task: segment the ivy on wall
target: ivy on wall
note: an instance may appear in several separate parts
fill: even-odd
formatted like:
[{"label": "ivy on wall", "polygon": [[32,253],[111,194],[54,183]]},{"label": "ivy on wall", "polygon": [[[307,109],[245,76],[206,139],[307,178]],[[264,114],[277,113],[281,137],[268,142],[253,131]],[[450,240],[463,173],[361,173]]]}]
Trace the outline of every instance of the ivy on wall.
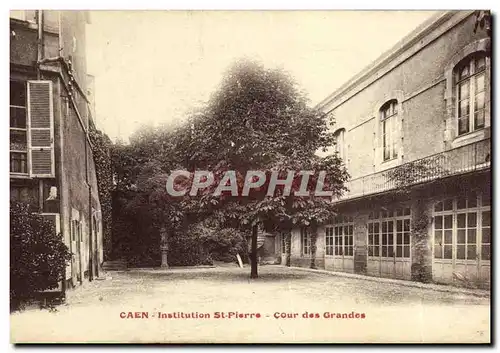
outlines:
[{"label": "ivy on wall", "polygon": [[108,136],[97,129],[92,122],[89,125],[89,134],[92,145],[92,149],[96,172],[98,191],[101,207],[101,215],[103,234],[104,260],[110,260],[112,225],[112,200],[111,193],[113,189],[113,183],[111,159],[111,151],[112,143]]}]

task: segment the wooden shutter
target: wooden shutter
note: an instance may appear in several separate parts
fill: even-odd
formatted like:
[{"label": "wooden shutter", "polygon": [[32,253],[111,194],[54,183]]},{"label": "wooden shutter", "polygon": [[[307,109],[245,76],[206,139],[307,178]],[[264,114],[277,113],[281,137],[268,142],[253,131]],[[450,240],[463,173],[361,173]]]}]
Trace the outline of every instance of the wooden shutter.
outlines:
[{"label": "wooden shutter", "polygon": [[52,81],[28,81],[27,103],[28,121],[29,174],[33,177],[55,177],[54,142],[54,121],[53,112]]}]

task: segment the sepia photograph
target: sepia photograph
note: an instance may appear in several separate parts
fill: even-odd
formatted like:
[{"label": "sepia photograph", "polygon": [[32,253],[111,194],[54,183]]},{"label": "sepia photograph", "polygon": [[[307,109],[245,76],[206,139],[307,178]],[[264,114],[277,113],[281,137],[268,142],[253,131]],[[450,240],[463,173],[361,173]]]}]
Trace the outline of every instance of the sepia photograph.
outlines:
[{"label": "sepia photograph", "polygon": [[379,344],[458,344],[491,344],[492,232],[492,13],[488,10],[85,10],[25,10],[9,9],[10,114],[9,141],[9,319],[11,344],[67,343],[146,344]]}]

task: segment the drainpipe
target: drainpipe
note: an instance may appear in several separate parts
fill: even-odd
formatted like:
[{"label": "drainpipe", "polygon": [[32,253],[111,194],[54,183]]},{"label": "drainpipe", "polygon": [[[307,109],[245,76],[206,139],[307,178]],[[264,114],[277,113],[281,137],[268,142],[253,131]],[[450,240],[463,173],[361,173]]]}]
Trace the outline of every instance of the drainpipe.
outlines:
[{"label": "drainpipe", "polygon": [[43,59],[44,55],[44,36],[43,29],[44,25],[43,16],[43,10],[37,10],[38,26],[37,50],[37,64],[36,66],[37,80],[41,80],[41,74],[39,64]]}]

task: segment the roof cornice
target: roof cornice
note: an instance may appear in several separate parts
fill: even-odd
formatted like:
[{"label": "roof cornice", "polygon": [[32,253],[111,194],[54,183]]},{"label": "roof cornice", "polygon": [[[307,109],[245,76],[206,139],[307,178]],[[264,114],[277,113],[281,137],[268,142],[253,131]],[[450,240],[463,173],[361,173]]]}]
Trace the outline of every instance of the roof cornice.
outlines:
[{"label": "roof cornice", "polygon": [[[436,14],[425,21],[414,30],[398,42],[391,48],[353,77],[339,88],[316,105],[316,109],[326,110],[330,111],[350,98],[369,85],[385,75],[395,67],[408,58],[401,55],[406,52],[432,33],[446,22],[455,17],[444,30],[443,33],[456,25],[474,13],[474,10],[467,11],[441,11]],[[433,38],[432,38],[414,52],[409,57],[421,50],[441,35],[441,33]]]}]

